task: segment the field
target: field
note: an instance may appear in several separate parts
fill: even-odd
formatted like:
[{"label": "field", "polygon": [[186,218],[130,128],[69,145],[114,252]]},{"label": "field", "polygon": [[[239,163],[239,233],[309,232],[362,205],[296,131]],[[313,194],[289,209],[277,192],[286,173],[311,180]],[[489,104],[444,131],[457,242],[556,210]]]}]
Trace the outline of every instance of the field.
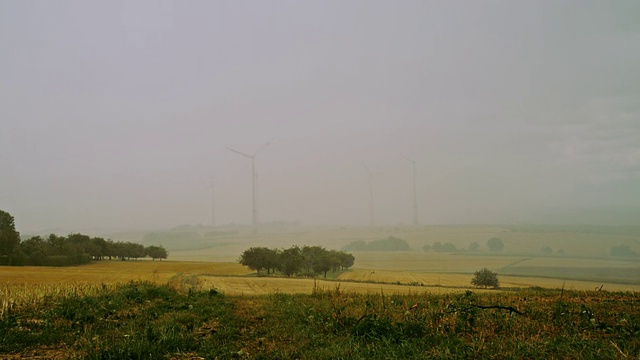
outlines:
[{"label": "field", "polygon": [[[177,359],[210,358],[462,358],[513,357],[520,358],[640,358],[640,315],[640,261],[607,257],[606,250],[612,243],[637,246],[638,236],[629,231],[565,232],[561,229],[516,229],[505,227],[431,227],[418,230],[385,230],[339,229],[226,235],[188,247],[170,250],[170,261],[102,261],[83,266],[60,268],[30,267],[0,267],[0,358],[170,358]],[[413,252],[355,252],[356,262],[350,270],[330,275],[330,279],[263,277],[235,262],[241,252],[251,246],[287,247],[293,245],[321,245],[337,249],[352,241],[384,238],[391,235],[408,240]],[[484,250],[475,253],[461,252],[449,254],[420,251],[421,246],[435,241],[452,242],[459,248],[498,235],[504,240],[506,250],[498,254]],[[502,291],[471,288],[472,273],[485,267],[498,272]],[[539,254],[539,246],[562,247],[564,254]]]},{"label": "field", "polygon": [[442,294],[420,293],[401,294],[378,293],[362,294],[347,292],[337,288],[326,290],[316,287],[308,294],[285,294],[277,292],[259,296],[231,296],[192,287],[185,289],[145,282],[132,282],[125,284],[95,288],[90,292],[58,294],[14,309],[0,317],[0,357],[8,359],[44,358],[49,359],[81,358],[86,359],[331,359],[416,359],[429,358],[450,359],[489,358],[636,359],[640,354],[640,298],[638,293],[615,293],[604,291],[548,291],[540,290],[472,292],[468,291]]}]

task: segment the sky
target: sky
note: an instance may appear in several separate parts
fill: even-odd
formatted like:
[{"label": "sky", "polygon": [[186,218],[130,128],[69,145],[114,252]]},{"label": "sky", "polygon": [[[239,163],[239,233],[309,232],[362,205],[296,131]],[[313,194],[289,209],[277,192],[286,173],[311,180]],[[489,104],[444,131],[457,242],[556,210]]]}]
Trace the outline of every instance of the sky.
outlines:
[{"label": "sky", "polygon": [[411,224],[413,216],[412,159],[415,163],[419,224],[509,223],[535,221],[537,216],[565,210],[640,206],[640,2],[634,1],[259,1],[0,1],[0,6],[0,209],[11,212],[21,233],[59,227],[75,231],[93,228],[134,229],[168,228],[182,224],[212,224],[212,200],[217,224],[249,224],[252,220],[252,161],[226,148],[255,155],[260,222],[297,221],[303,224],[369,225],[372,186],[375,225]]}]

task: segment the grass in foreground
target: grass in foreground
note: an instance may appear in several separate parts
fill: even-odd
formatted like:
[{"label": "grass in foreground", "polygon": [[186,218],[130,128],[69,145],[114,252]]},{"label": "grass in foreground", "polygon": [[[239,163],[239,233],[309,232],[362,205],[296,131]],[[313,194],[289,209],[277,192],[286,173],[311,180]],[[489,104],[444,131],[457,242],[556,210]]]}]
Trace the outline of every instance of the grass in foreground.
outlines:
[{"label": "grass in foreground", "polygon": [[91,294],[44,297],[42,301],[15,308],[0,319],[0,357],[23,357],[107,359],[185,359],[189,358],[304,359],[517,358],[637,358],[640,353],[640,293],[625,293],[530,290],[515,293],[499,292],[486,294],[466,293],[437,295],[423,294],[401,295],[350,294],[339,290],[316,290],[310,295],[275,294],[259,296],[225,296],[214,291],[193,291],[186,280],[184,291],[147,282],[133,282],[115,287],[106,287]]}]

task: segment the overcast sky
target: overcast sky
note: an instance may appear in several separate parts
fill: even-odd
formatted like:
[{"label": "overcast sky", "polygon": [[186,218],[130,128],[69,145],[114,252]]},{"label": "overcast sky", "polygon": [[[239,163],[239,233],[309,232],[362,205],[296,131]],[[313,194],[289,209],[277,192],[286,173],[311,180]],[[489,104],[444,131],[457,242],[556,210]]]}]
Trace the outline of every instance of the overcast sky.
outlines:
[{"label": "overcast sky", "polygon": [[640,1],[227,1],[0,1],[0,208],[15,216],[18,230],[109,228],[158,228],[211,222],[211,177],[215,184],[216,220],[219,224],[251,222],[251,160],[227,150],[226,146],[251,154],[265,146],[256,156],[261,222],[298,220],[305,224],[369,224],[369,169],[372,175],[376,224],[395,224],[412,222],[412,167],[404,157],[416,160],[419,219],[422,224],[465,223],[500,223],[527,220],[532,213],[561,209],[640,205]]}]

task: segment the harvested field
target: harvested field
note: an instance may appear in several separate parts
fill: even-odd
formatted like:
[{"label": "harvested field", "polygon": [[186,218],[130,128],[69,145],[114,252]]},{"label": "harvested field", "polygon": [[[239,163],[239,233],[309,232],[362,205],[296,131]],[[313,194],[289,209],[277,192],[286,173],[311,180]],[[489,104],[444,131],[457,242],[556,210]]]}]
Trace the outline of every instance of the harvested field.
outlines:
[{"label": "harvested field", "polygon": [[80,266],[68,267],[36,267],[32,266],[18,267],[0,266],[0,276],[5,284],[35,284],[44,283],[49,284],[60,283],[94,283],[98,284],[102,283],[109,284],[133,281],[151,281],[159,283],[165,283],[175,275],[185,273],[200,275],[206,274],[215,275],[242,275],[252,273],[245,267],[236,263],[179,262],[171,261],[102,261]]},{"label": "harvested field", "polygon": [[318,289],[331,291],[337,289],[343,292],[352,293],[366,293],[407,294],[429,293],[438,294],[456,292],[462,292],[466,290],[462,288],[450,288],[434,286],[413,286],[390,284],[381,284],[350,281],[336,281],[316,280],[312,279],[253,277],[236,277],[204,276],[200,278],[204,289],[209,289],[213,288],[222,292],[228,295],[257,295],[281,293],[286,294],[291,294],[302,293],[311,294],[315,288]]},{"label": "harvested field", "polygon": [[411,271],[432,272],[444,273],[448,272],[457,273],[472,273],[484,267],[495,270],[526,260],[528,257],[518,256],[472,255],[460,255],[440,253],[424,252],[354,252],[356,259],[353,269]]},{"label": "harvested field", "polygon": [[[412,284],[422,284],[429,287],[435,286],[439,286],[451,288],[460,287],[470,287],[472,274],[436,273],[438,272],[420,272],[377,270],[373,271],[356,269],[340,274],[337,279],[340,280],[370,282]],[[622,284],[602,282],[558,279],[532,276],[528,277],[499,275],[500,285],[505,288],[525,288],[532,287],[555,288],[562,288],[574,290],[593,290],[601,286],[605,289],[611,291],[640,291],[640,285],[628,284]]]}]

